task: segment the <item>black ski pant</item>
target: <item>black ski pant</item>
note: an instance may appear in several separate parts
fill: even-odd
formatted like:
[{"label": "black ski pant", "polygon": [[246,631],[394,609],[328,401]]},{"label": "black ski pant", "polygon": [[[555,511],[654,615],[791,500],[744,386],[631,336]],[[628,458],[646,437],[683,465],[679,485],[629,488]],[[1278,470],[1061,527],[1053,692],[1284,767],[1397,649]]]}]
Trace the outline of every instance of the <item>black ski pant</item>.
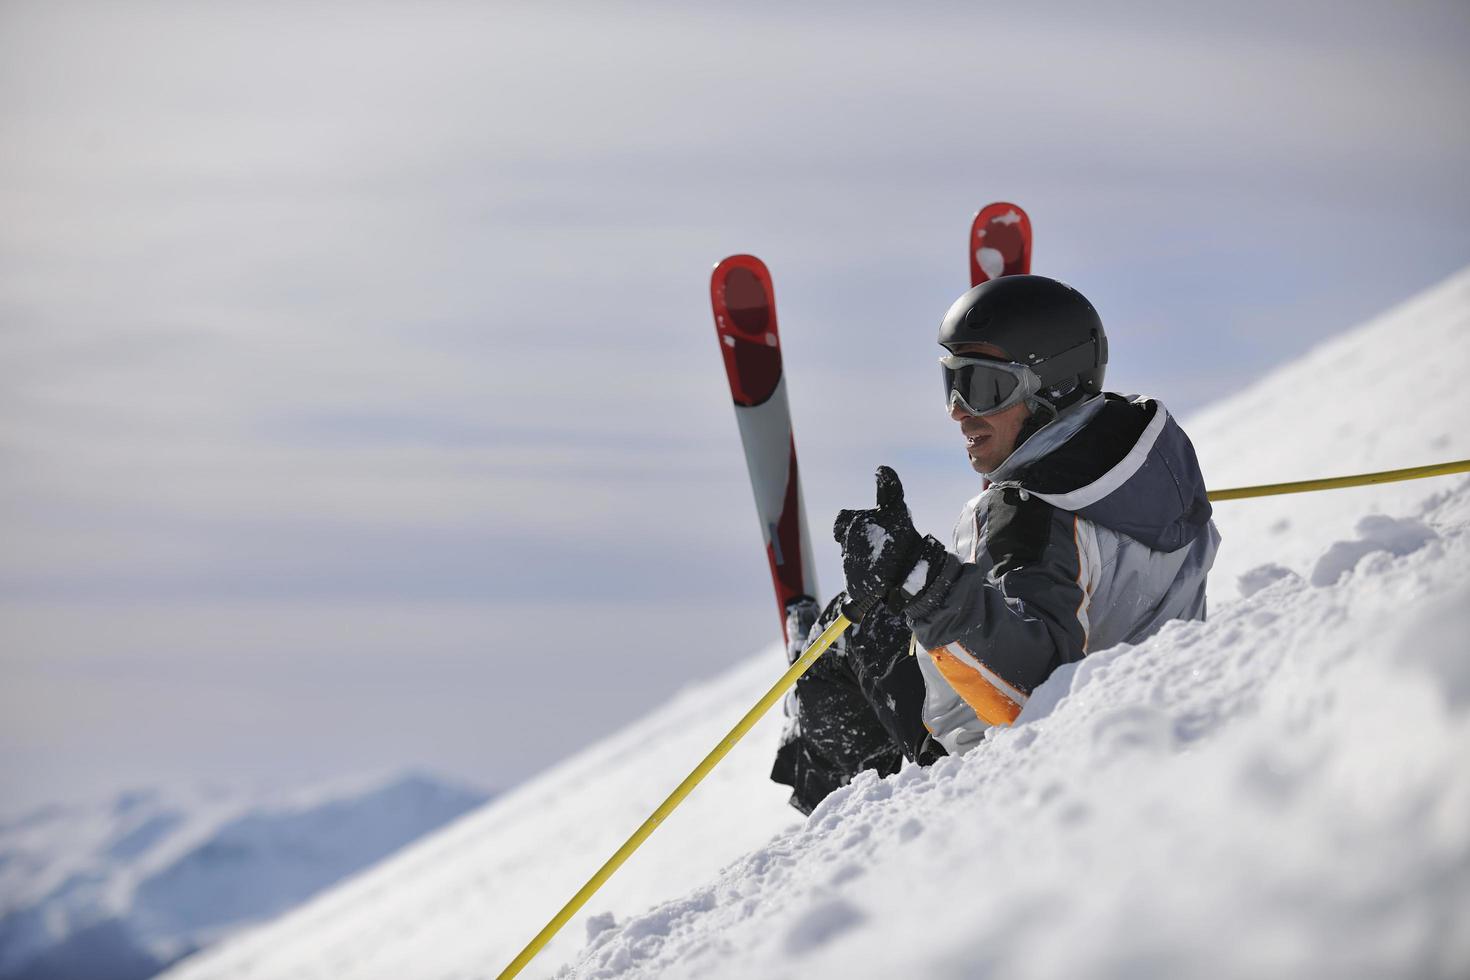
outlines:
[{"label": "black ski pant", "polygon": [[[852,627],[796,682],[794,702],[788,698],[787,713],[792,714],[770,778],[793,789],[791,805],[809,815],[821,800],[864,770],[873,769],[882,777],[897,772],[905,758],[927,765],[946,753],[922,724],[924,683],[916,658],[910,655],[910,631],[906,621],[880,605]],[[841,593],[828,604],[808,636],[813,639],[835,619],[845,598]]]}]

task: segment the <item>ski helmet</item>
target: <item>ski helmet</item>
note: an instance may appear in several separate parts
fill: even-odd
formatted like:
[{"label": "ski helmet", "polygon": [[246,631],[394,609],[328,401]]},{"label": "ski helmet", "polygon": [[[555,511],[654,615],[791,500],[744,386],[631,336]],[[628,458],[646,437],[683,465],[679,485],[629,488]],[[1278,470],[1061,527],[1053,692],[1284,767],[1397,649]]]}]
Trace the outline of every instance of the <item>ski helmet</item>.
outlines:
[{"label": "ski helmet", "polygon": [[1040,397],[1058,412],[1102,390],[1108,349],[1102,321],[1093,306],[1079,291],[1057,280],[1035,275],[1010,275],[988,281],[969,290],[950,307],[941,324],[938,342],[953,354],[959,345],[988,343],[1002,349],[1009,360],[1030,368],[1041,381]]}]

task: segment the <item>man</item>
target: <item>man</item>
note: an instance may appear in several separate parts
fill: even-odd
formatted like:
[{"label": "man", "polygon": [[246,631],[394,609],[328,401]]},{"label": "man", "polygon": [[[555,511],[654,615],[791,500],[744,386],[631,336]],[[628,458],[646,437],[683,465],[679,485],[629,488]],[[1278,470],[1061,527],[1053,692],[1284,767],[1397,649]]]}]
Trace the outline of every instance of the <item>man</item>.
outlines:
[{"label": "man", "polygon": [[1160,403],[1102,392],[1108,342],[1096,310],[1077,290],[1046,277],[1011,275],[967,291],[948,311],[940,327],[941,365],[950,417],[959,424],[971,466],[985,478],[984,490],[961,511],[951,550],[914,529],[897,475],[885,466],[877,471],[877,507],[838,513],[833,533],[842,548],[846,589],[818,617],[815,601],[793,604],[787,621],[793,656],[843,609],[862,618],[798,681],[772,778],[793,788],[792,804],[808,814],[826,795],[866,768],[892,774],[905,758],[924,764],[974,747],[990,726],[1011,724],[1033,692],[1057,667],[1118,643],[1142,641],[1171,619],[1204,619],[1206,578],[1219,542],[1192,444]]}]

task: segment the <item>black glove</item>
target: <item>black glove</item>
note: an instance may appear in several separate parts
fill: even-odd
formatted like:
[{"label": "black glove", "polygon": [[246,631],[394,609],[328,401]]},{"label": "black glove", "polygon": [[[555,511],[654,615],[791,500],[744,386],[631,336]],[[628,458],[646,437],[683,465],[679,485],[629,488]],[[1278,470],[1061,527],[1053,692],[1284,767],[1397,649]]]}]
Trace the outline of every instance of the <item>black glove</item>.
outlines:
[{"label": "black glove", "polygon": [[[943,545],[931,536],[920,536],[914,527],[903,497],[903,488],[896,473],[890,467],[880,466],[876,472],[876,508],[864,510],[841,510],[833,524],[834,539],[843,547],[843,565],[849,602],[843,612],[856,622],[880,600],[887,600],[890,609],[897,612],[914,600],[939,572],[945,552]],[[924,582],[911,591],[903,586],[921,560],[928,561]]]}]

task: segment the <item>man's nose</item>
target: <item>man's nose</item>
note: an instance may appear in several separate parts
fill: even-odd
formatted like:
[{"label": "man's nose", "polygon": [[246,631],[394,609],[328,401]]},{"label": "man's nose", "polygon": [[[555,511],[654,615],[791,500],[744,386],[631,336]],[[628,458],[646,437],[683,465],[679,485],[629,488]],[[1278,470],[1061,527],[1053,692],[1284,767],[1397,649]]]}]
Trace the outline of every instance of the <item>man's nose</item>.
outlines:
[{"label": "man's nose", "polygon": [[949,413],[949,417],[956,422],[962,422],[966,419],[972,417],[960,405],[957,401],[950,406]]}]

